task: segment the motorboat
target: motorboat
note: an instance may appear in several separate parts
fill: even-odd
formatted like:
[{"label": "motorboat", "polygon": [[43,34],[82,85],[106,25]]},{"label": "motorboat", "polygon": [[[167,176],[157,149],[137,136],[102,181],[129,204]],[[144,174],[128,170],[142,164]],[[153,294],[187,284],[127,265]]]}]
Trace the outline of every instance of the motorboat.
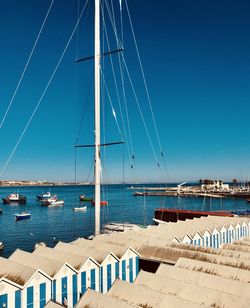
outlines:
[{"label": "motorboat", "polygon": [[1,208],[0,209],[0,214],[4,213],[3,212]]},{"label": "motorboat", "polygon": [[42,193],[42,195],[38,195],[36,196],[38,201],[42,201],[40,200],[51,198],[51,193],[49,192],[45,192],[47,193]]},{"label": "motorboat", "polygon": [[49,198],[41,200],[42,204],[42,205],[47,206],[63,206],[64,204],[64,200],[58,200],[57,197],[54,196],[54,197]]},{"label": "motorboat", "polygon": [[2,198],[3,202],[3,203],[8,204],[15,203],[22,204],[26,204],[26,196],[21,195],[17,193],[13,193],[9,195],[5,198]]},{"label": "motorboat", "polygon": [[1,251],[4,247],[4,246],[3,242],[0,242],[0,249]]},{"label": "motorboat", "polygon": [[16,220],[22,220],[29,219],[31,216],[31,214],[27,212],[23,212],[19,214],[15,214]]},{"label": "motorboat", "polygon": [[[104,200],[102,201],[100,201],[100,205],[103,206],[104,206],[108,205],[108,201]],[[93,199],[91,202],[93,206],[95,206],[95,202]]]},{"label": "motorboat", "polygon": [[80,195],[79,198],[80,201],[91,202],[93,201],[93,198],[87,197],[84,195]]},{"label": "motorboat", "polygon": [[85,207],[75,207],[74,206],[73,211],[80,212],[85,212],[87,210],[87,206],[83,206]]}]

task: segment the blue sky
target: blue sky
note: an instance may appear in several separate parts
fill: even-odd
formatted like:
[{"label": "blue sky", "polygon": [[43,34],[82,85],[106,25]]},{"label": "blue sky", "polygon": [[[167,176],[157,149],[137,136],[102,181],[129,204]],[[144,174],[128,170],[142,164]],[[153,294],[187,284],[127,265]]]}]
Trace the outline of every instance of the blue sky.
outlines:
[{"label": "blue sky", "polygon": [[[123,154],[125,181],[191,181],[207,177],[229,180],[235,177],[248,180],[250,176],[250,145],[248,141],[250,130],[248,123],[250,108],[249,102],[250,66],[250,5],[249,1],[167,1],[128,1],[131,15],[144,68],[168,172],[167,177],[160,153],[126,12],[124,6],[124,55],[140,102],[160,168],[156,164],[140,115],[127,78],[125,80],[128,110],[135,158],[131,169],[126,145],[106,149],[102,154],[104,177],[106,182],[117,182],[123,179]],[[33,120],[3,175],[2,179],[42,179],[64,181],[74,181],[74,145],[78,135],[80,144],[93,142],[93,62],[75,64],[76,52],[81,56],[93,54],[93,22],[91,5],[88,16],[84,15],[78,33],[78,44],[75,36]],[[77,19],[78,0],[55,0],[49,17],[23,81],[4,124],[0,130],[1,148],[0,170],[3,167],[28,120],[65,46]],[[1,66],[0,83],[0,119],[2,119],[26,62],[51,0],[3,1],[0,11]],[[121,139],[114,120],[108,99],[105,94],[105,120],[102,124],[103,141],[117,141]],[[86,180],[93,160],[93,150],[80,149],[77,153],[77,180]],[[105,58],[104,73],[120,127],[122,123],[113,82],[109,59]],[[109,31],[111,47],[115,48],[114,34]],[[113,1],[119,20],[118,1]],[[111,57],[118,68],[118,55]],[[112,29],[106,16],[108,30]],[[80,2],[81,9],[85,1]]]}]

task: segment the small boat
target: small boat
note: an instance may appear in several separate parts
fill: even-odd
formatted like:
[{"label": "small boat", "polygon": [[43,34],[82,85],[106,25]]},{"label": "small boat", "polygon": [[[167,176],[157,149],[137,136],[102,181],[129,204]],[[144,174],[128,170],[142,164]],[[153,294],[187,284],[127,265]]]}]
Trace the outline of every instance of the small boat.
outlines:
[{"label": "small boat", "polygon": [[25,204],[27,200],[26,201],[26,197],[21,195],[17,193],[13,193],[9,195],[5,198],[3,198],[2,197],[3,203],[7,204],[14,203]]},{"label": "small boat", "polygon": [[40,200],[51,198],[51,193],[49,192],[45,193],[41,194],[43,195],[38,195],[36,196],[38,201],[42,201]]},{"label": "small boat", "polygon": [[4,246],[3,242],[0,242],[0,249],[1,251],[4,247]]},{"label": "small boat", "polygon": [[250,199],[246,199],[246,203],[250,203]]},{"label": "small boat", "polygon": [[[102,200],[104,201],[100,201],[100,205],[103,206],[104,206],[108,205],[108,201]],[[93,206],[95,206],[95,202],[93,199],[91,202]]]},{"label": "small boat", "polygon": [[46,247],[47,246],[45,242],[39,242],[35,244],[34,249],[38,248],[39,246]]},{"label": "small boat", "polygon": [[63,206],[64,204],[64,200],[58,200],[57,197],[52,197],[50,198],[41,200],[42,204],[42,205],[47,206]]},{"label": "small boat", "polygon": [[80,201],[91,202],[93,201],[93,198],[87,197],[84,195],[80,195],[79,198]]},{"label": "small boat", "polygon": [[85,207],[75,207],[74,206],[73,211],[81,212],[85,212],[87,210],[87,206],[83,206]]},{"label": "small boat", "polygon": [[16,220],[20,220],[29,219],[31,216],[31,214],[27,212],[22,212],[24,213],[16,214],[15,213],[16,219]]},{"label": "small boat", "polygon": [[0,209],[0,214],[4,213],[3,212],[1,208]]}]

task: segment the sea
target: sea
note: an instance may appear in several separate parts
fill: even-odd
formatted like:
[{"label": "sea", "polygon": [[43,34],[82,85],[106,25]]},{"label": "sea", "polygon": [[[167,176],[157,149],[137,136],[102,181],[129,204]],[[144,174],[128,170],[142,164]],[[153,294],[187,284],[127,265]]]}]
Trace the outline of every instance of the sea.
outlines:
[{"label": "sea", "polygon": [[[53,247],[59,241],[69,242],[79,237],[87,237],[94,234],[94,206],[87,202],[79,202],[79,195],[84,194],[89,197],[93,197],[94,191],[94,186],[54,186],[46,187],[0,187],[0,197],[3,198],[13,192],[18,192],[27,197],[27,204],[23,205],[10,205],[0,204],[3,214],[0,214],[0,241],[4,243],[4,248],[0,255],[7,257],[17,248],[31,252],[34,248],[35,244],[39,242],[45,242],[47,246]],[[107,200],[110,204],[101,208],[101,225],[110,222],[126,222],[133,223],[145,226],[153,224],[154,210],[159,207],[186,209],[207,210],[225,210],[246,209],[247,207],[245,200],[239,199],[188,197],[165,197],[145,196],[134,197],[133,193],[135,189],[131,189],[131,185],[124,184],[120,185],[105,185],[102,189],[102,199]],[[43,207],[37,199],[35,195],[40,195],[48,191],[57,195],[59,199],[63,199],[66,203],[61,207]],[[31,213],[31,218],[26,220],[16,221],[15,214],[27,211]],[[145,187],[160,187],[160,184],[132,185],[137,191],[143,191]],[[72,208],[87,205],[87,212],[75,212]],[[170,186],[174,186],[177,184],[171,184]]]}]

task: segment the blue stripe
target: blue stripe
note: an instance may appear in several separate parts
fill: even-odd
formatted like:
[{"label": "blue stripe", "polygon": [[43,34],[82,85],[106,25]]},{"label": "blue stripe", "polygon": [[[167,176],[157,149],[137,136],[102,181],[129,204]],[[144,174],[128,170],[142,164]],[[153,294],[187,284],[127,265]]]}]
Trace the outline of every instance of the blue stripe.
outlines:
[{"label": "blue stripe", "polygon": [[140,257],[136,256],[136,277],[138,275],[139,271],[139,258]]},{"label": "blue stripe", "polygon": [[27,289],[27,308],[33,308],[34,295],[33,292],[33,286],[29,287]]},{"label": "blue stripe", "polygon": [[2,294],[4,295],[0,295],[0,306],[1,308],[4,307],[8,308],[8,295],[6,294]]},{"label": "blue stripe", "polygon": [[111,264],[108,264],[107,267],[107,289],[108,291],[111,287],[112,283],[112,275],[111,268]]},{"label": "blue stripe", "polygon": [[95,269],[91,269],[91,289],[95,290],[96,289],[95,278]]},{"label": "blue stripe", "polygon": [[100,291],[103,292],[103,268],[101,265],[100,272]]},{"label": "blue stripe", "polygon": [[119,262],[116,262],[115,265],[115,271],[116,275],[115,276],[117,280],[119,277]]},{"label": "blue stripe", "polygon": [[16,292],[15,290],[15,308],[21,308],[21,290],[17,290]]},{"label": "blue stripe", "polygon": [[77,288],[77,276],[75,273],[72,277],[73,294],[73,305],[74,307],[77,302],[78,293]]},{"label": "blue stripe", "polygon": [[43,308],[46,304],[46,283],[42,283],[41,285],[40,283],[40,308]]},{"label": "blue stripe", "polygon": [[62,282],[61,289],[62,298],[61,303],[64,304],[67,300],[67,277],[63,277],[61,281]]},{"label": "blue stripe", "polygon": [[82,272],[81,275],[81,295],[83,295],[86,291],[86,272]]},{"label": "blue stripe", "polygon": [[122,280],[126,281],[126,262],[124,259],[122,262]]},{"label": "blue stripe", "polygon": [[55,302],[56,300],[56,280],[54,280],[52,284],[52,298]]},{"label": "blue stripe", "polygon": [[133,260],[131,257],[129,260],[129,280],[131,284],[133,281]]}]

